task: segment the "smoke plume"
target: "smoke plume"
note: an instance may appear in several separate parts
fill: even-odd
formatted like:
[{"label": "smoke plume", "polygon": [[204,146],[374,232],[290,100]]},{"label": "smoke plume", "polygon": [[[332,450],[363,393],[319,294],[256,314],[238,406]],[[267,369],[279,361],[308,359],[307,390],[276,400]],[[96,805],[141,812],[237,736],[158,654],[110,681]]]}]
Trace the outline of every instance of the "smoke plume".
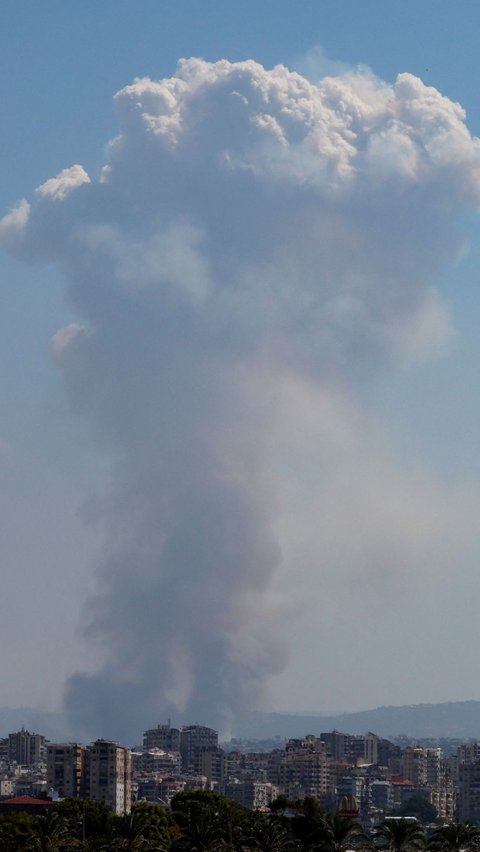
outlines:
[{"label": "smoke plume", "polygon": [[282,555],[273,529],[277,514],[277,471],[272,436],[288,391],[297,382],[354,395],[364,382],[396,358],[418,356],[441,344],[449,332],[449,316],[433,286],[440,269],[460,251],[456,220],[480,201],[480,144],[467,133],[462,109],[408,73],[389,86],[364,69],[312,83],[281,66],[269,71],[252,61],[210,63],[195,58],[181,62],[174,77],[158,81],[139,79],[115,95],[120,134],[108,145],[108,161],[97,180],[76,164],[37,188],[35,204],[24,201],[0,222],[2,245],[31,263],[61,263],[79,322],[59,331],[53,341],[54,358],[62,368],[73,412],[89,419],[94,439],[113,456],[111,494],[98,508],[107,538],[95,597],[88,603],[87,632],[103,657],[97,673],[73,675],[67,686],[67,704],[73,716],[89,733],[117,735],[170,715],[225,726],[237,709],[260,706],[269,678],[286,665],[281,612],[275,597],[275,577]]}]

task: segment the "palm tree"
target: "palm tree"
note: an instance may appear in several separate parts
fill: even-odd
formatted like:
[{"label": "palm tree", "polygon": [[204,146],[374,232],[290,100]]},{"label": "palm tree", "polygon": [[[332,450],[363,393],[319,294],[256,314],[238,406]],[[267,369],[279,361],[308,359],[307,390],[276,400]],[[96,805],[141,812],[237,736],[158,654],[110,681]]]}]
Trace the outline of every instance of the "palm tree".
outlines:
[{"label": "palm tree", "polygon": [[179,793],[172,799],[171,812],[175,826],[179,834],[178,840],[173,840],[172,849],[176,852],[218,852],[220,850],[230,850],[233,846],[235,837],[245,821],[245,811],[233,802],[229,801],[219,794],[208,791],[201,790],[197,791]]},{"label": "palm tree", "polygon": [[35,818],[24,812],[17,812],[15,813],[3,813],[0,817],[0,849],[4,852],[14,852],[14,850],[24,850],[33,830],[33,826],[35,823]]},{"label": "palm tree", "polygon": [[72,836],[67,820],[56,812],[49,812],[46,816],[42,816],[37,818],[28,838],[25,849],[31,852],[59,852],[68,848],[72,848],[76,843],[75,839]]},{"label": "palm tree", "polygon": [[252,824],[241,845],[242,852],[250,852],[254,850],[257,852],[287,852],[296,848],[296,844],[292,836],[282,823],[282,820],[274,817],[268,817],[264,815],[256,815]]},{"label": "palm tree", "polygon": [[357,819],[336,813],[327,812],[321,815],[318,825],[310,838],[310,849],[325,852],[344,852],[353,845],[367,840],[367,836],[363,828]]},{"label": "palm tree", "polygon": [[112,827],[111,836],[106,848],[110,850],[123,850],[123,852],[147,852],[147,850],[156,850],[156,852],[167,852],[170,843],[158,826],[150,813],[144,809],[136,808],[130,813],[117,817]]},{"label": "palm tree", "polygon": [[425,847],[426,839],[423,829],[417,821],[412,821],[408,819],[398,819],[394,818],[385,820],[375,833],[374,839],[379,848],[388,852],[417,852]]},{"label": "palm tree", "polygon": [[219,818],[219,814],[199,801],[191,801],[180,827],[180,837],[174,844],[174,849],[180,852],[216,852],[226,847],[225,836],[225,827]]},{"label": "palm tree", "polygon": [[429,847],[436,852],[470,852],[479,848],[480,842],[480,827],[469,823],[455,822],[450,822],[436,829],[431,838],[429,843]]}]

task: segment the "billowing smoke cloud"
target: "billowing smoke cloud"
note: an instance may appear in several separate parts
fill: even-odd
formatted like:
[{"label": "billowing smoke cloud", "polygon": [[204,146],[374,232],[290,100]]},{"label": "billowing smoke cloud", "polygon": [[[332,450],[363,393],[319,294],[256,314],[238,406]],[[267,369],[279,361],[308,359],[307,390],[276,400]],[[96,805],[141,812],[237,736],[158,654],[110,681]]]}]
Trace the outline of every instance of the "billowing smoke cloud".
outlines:
[{"label": "billowing smoke cloud", "polygon": [[181,62],[174,77],[162,81],[138,80],[118,93],[115,100],[120,128],[99,180],[92,180],[78,164],[39,187],[35,206],[24,201],[0,222],[0,237],[7,248],[31,262],[59,262],[69,283],[69,298],[81,321],[54,336],[54,356],[63,368],[73,411],[90,419],[95,438],[114,455],[111,492],[100,508],[107,538],[96,597],[89,603],[89,632],[104,658],[97,673],[71,677],[66,695],[70,711],[88,732],[121,734],[170,714],[224,726],[236,709],[258,706],[269,678],[286,664],[281,608],[276,601],[274,577],[282,556],[273,532],[276,515],[276,478],[272,436],[289,387],[297,382],[351,394],[393,358],[418,356],[441,345],[450,332],[448,316],[434,288],[436,274],[461,248],[454,226],[462,212],[480,201],[480,144],[467,133],[461,108],[407,73],[390,86],[363,70],[313,84],[280,66],[269,72],[253,61],[208,63],[197,59]]}]

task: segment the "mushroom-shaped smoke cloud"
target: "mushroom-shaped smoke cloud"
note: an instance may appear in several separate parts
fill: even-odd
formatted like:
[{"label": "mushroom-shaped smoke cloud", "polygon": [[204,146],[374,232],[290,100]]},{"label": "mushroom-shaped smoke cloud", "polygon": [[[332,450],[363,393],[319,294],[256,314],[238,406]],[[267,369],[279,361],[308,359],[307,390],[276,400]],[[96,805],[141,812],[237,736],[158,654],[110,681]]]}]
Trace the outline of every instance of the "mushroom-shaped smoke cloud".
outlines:
[{"label": "mushroom-shaped smoke cloud", "polygon": [[407,73],[389,86],[364,70],[312,83],[281,66],[269,71],[252,61],[210,63],[196,59],[181,62],[174,77],[157,82],[142,78],[116,94],[119,128],[98,181],[91,180],[80,165],[65,170],[39,188],[34,206],[24,201],[0,222],[2,244],[29,262],[61,262],[68,282],[70,300],[81,320],[54,337],[55,360],[62,366],[73,410],[89,419],[96,437],[117,457],[104,519],[108,545],[99,573],[99,592],[90,603],[90,632],[104,649],[105,662],[96,674],[72,676],[67,687],[68,707],[87,732],[123,734],[146,719],[184,712],[192,719],[226,725],[235,709],[259,705],[267,679],[285,666],[286,654],[271,590],[281,554],[273,533],[276,493],[270,436],[279,413],[277,397],[284,378],[353,391],[359,381],[409,349],[427,349],[448,331],[448,318],[432,286],[439,268],[458,251],[455,220],[480,200],[480,144],[467,132],[461,108]]}]

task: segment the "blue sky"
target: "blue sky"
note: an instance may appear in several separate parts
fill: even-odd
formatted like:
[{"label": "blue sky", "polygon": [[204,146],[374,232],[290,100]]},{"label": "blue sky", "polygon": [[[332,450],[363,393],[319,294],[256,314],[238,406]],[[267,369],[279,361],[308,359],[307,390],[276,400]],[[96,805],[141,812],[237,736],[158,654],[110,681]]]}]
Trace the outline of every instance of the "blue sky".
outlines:
[{"label": "blue sky", "polygon": [[[480,9],[474,0],[406,2],[325,0],[162,2],[125,0],[17,2],[6,0],[0,6],[0,86],[2,107],[0,177],[1,214],[61,170],[79,162],[95,179],[105,161],[107,143],[117,132],[112,96],[136,77],[170,78],[180,57],[199,56],[209,61],[254,59],[268,69],[281,62],[291,69],[329,71],[338,63],[369,66],[378,77],[391,84],[400,72],[409,71],[466,109],[469,132],[480,135],[480,107],[478,98]],[[62,270],[56,267],[29,267],[5,254],[0,257],[1,302],[0,339],[2,413],[0,435],[6,459],[0,500],[4,508],[4,602],[0,607],[0,639],[6,648],[13,642],[12,656],[0,678],[5,687],[0,704],[58,706],[65,677],[78,668],[94,668],[99,652],[86,646],[78,632],[83,602],[96,586],[93,566],[102,547],[102,529],[83,520],[91,516],[92,494],[102,492],[109,477],[109,450],[94,445],[86,422],[71,415],[62,379],[49,354],[49,341],[58,329],[79,318],[65,300]],[[477,553],[470,542],[458,556],[461,563],[436,575],[433,569],[419,579],[417,595],[396,600],[396,586],[356,600],[352,588],[376,583],[372,577],[344,575],[346,610],[324,613],[324,631],[317,632],[319,613],[296,604],[301,614],[293,618],[291,662],[274,684],[272,703],[289,710],[345,710],[392,703],[480,698],[469,664],[477,639],[475,615],[464,602],[478,595]],[[428,480],[452,492],[472,490],[468,511],[478,515],[480,398],[478,377],[479,227],[475,213],[468,212],[455,225],[469,243],[464,259],[446,263],[436,283],[451,313],[455,332],[449,346],[437,357],[385,371],[362,391],[364,411],[381,424],[387,466],[411,469],[413,480]],[[327,635],[333,637],[338,629],[338,657],[324,667],[331,688],[312,684],[305,658],[320,659]],[[364,650],[359,656],[354,695],[344,688],[349,654],[360,636]],[[391,639],[380,651],[382,632],[389,632],[392,623],[413,631],[402,647]],[[402,671],[399,688],[374,686],[397,663]],[[362,659],[378,654],[378,678],[362,678]],[[424,649],[417,673],[409,674],[409,660],[417,647]],[[462,539],[462,508],[451,524],[455,543]],[[286,554],[306,531],[299,524],[285,547]],[[282,594],[289,595],[289,567],[281,573]],[[439,669],[437,649],[444,646],[445,675]],[[308,589],[313,577],[307,569],[299,585]],[[364,627],[376,615],[378,632]],[[456,663],[466,647],[465,668]],[[451,634],[443,631],[447,617],[452,621]],[[333,583],[329,595],[344,595]]]}]

